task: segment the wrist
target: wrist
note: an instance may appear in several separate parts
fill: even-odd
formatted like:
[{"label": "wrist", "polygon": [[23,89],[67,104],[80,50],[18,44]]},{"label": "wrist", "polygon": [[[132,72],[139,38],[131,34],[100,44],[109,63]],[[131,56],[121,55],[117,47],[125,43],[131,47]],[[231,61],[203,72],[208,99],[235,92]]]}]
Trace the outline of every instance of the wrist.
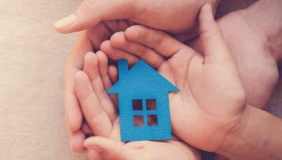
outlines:
[{"label": "wrist", "polygon": [[234,150],[238,150],[235,148],[240,147],[241,147],[242,142],[240,141],[239,140],[248,124],[250,119],[251,114],[251,110],[250,106],[247,105],[245,110],[243,114],[241,119],[233,129],[229,131],[220,147],[215,152],[218,154],[228,158],[237,159],[233,157],[235,157],[236,153],[234,153]]},{"label": "wrist", "polygon": [[281,11],[282,5],[282,1],[280,0],[260,0],[254,4],[243,11],[244,16],[249,24],[257,33],[262,35],[265,39],[265,45],[266,49],[270,50],[270,52],[277,62],[281,62],[282,58],[282,9]]},{"label": "wrist", "polygon": [[281,159],[282,157],[281,153],[282,141],[281,135],[282,133],[282,121],[278,118],[264,111],[257,108],[253,107],[247,105],[243,116],[240,122],[226,137],[222,145],[217,151],[217,153],[226,157],[230,159],[238,160],[245,159],[254,160],[277,159]]}]

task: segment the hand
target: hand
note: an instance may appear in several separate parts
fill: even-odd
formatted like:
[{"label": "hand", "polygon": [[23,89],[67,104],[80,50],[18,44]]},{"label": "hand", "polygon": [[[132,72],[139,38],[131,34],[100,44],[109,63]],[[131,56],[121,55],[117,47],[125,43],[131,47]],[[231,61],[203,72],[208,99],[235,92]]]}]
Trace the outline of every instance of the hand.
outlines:
[{"label": "hand", "polygon": [[[239,72],[240,78],[247,95],[247,103],[255,107],[262,109],[266,108],[272,94],[273,90],[278,82],[279,74],[277,64],[277,59],[280,57],[276,57],[274,48],[272,50],[270,43],[274,44],[275,43],[269,42],[271,38],[268,38],[263,29],[259,29],[261,24],[265,23],[263,18],[259,20],[264,21],[258,24],[253,23],[252,19],[254,18],[249,16],[250,9],[251,8],[234,12],[233,12],[223,17],[216,22],[222,30],[224,38],[233,58]],[[200,38],[199,38],[188,44],[191,47],[201,53],[204,53],[201,45]],[[258,12],[251,11],[251,14],[256,14],[255,18],[260,17],[258,15],[262,10],[256,11]],[[275,16],[272,17],[275,19]]]},{"label": "hand", "polygon": [[[196,160],[200,159],[199,154],[197,151],[188,145],[182,142],[177,137],[173,140],[160,142],[161,141],[146,141],[123,143],[120,140],[120,130],[119,117],[115,103],[117,102],[116,97],[109,97],[104,90],[108,90],[112,86],[112,82],[115,82],[117,78],[117,69],[113,66],[108,67],[108,60],[106,56],[103,52],[99,51],[95,54],[90,52],[86,54],[84,67],[83,71],[78,71],[75,76],[75,88],[80,105],[86,120],[90,127],[84,127],[85,132],[93,133],[96,137],[87,138],[83,145],[89,149],[88,156],[91,159],[101,159],[110,160],[114,159],[119,160],[144,160],[155,159],[170,160],[174,159],[183,160]],[[152,119],[148,122],[155,123]]]},{"label": "hand", "polygon": [[89,30],[80,33],[76,43],[73,48],[72,52],[67,61],[65,66],[64,75],[64,81],[65,87],[64,91],[65,95],[64,96],[65,118],[65,123],[69,137],[69,140],[72,151],[77,152],[84,152],[85,150],[83,143],[85,139],[85,133],[81,128],[88,125],[85,121],[83,124],[83,116],[77,98],[75,91],[74,84],[74,76],[76,72],[83,69],[84,63],[84,57],[87,52],[99,49],[100,45],[104,40],[109,39],[114,32],[125,30],[130,24],[127,21],[121,20],[119,21],[109,21],[100,23],[96,26]]},{"label": "hand", "polygon": [[235,65],[222,36],[220,29],[214,21],[210,5],[203,5],[199,18],[200,28],[200,37],[204,50],[204,56],[162,32],[140,26],[134,26],[129,28],[124,32],[120,32],[113,35],[110,42],[107,41],[102,44],[101,49],[111,58],[117,59],[126,54],[132,54],[138,56],[127,61],[135,61],[135,58],[139,57],[158,70],[158,72],[179,88],[181,92],[170,93],[169,97],[170,101],[171,117],[173,132],[184,141],[198,148],[208,151],[216,151],[224,141],[224,139],[237,125],[245,114],[246,100],[246,96]]},{"label": "hand", "polygon": [[[109,39],[113,33],[124,30],[136,22],[150,26],[154,28],[163,29],[171,33],[179,39],[184,40],[191,39],[186,35],[190,34],[190,38],[196,36],[190,33],[195,33],[192,28],[195,28],[196,17],[199,9],[204,3],[211,3],[215,9],[216,8],[219,0],[191,0],[188,2],[181,0],[171,2],[159,0],[157,1],[149,1],[137,0],[133,1],[125,0],[121,3],[118,1],[111,1],[85,0],[73,15],[55,24],[56,30],[62,33],[68,33],[88,29],[81,32],[70,56],[69,57],[64,69],[65,89],[64,103],[65,111],[65,122],[69,137],[69,141],[73,152],[82,152],[86,150],[83,146],[83,142],[85,139],[85,133],[81,130],[83,118],[74,88],[74,76],[77,71],[83,69],[83,57],[88,51],[99,50],[101,43],[105,40]],[[120,20],[118,19],[129,19],[127,20]],[[183,12],[180,15],[179,11]],[[154,17],[149,15],[155,15]],[[88,125],[85,122],[84,125]]]},{"label": "hand", "polygon": [[63,33],[67,33],[80,31],[91,28],[97,25],[99,22],[113,20],[119,20],[124,19],[136,23],[144,25],[149,27],[166,31],[184,41],[192,38],[197,35],[197,17],[200,9],[203,4],[207,3],[212,5],[215,11],[220,0],[181,0],[173,1],[165,0],[167,1],[161,0],[154,1],[148,0],[121,0],[123,1],[109,0],[105,1],[101,0],[84,0],[82,4],[78,8],[75,13],[59,21],[54,25],[57,31]]}]

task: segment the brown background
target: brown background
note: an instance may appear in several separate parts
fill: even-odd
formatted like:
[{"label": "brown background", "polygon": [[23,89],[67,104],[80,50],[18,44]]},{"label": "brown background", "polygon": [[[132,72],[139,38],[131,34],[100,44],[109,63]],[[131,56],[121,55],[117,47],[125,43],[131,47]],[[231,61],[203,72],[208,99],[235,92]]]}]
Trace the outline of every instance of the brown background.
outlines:
[{"label": "brown background", "polygon": [[[57,20],[69,14],[80,4],[82,0],[77,1],[73,0],[0,0],[0,160],[7,160],[80,160],[87,159],[81,154],[71,154],[63,121],[64,113],[62,100],[63,96],[63,87],[62,72],[65,62],[77,34],[65,35],[60,35],[53,30],[52,24]],[[269,106],[271,106],[268,110],[277,115],[282,115],[282,81],[280,80]],[[224,14],[233,9],[238,9],[251,4],[253,0],[249,1],[229,0],[222,0],[220,7],[219,13]]]}]

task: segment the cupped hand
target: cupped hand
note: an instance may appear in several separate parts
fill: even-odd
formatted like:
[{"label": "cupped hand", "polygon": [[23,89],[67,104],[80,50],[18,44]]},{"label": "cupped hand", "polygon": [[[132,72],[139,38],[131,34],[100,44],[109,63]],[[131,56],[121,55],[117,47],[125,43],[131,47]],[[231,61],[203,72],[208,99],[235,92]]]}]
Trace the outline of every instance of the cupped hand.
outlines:
[{"label": "cupped hand", "polygon": [[[74,14],[56,23],[55,26],[56,30],[62,33],[69,33],[84,30],[80,34],[65,66],[64,75],[65,94],[64,98],[65,116],[65,122],[69,138],[70,145],[73,152],[82,152],[86,150],[83,146],[83,142],[85,139],[85,134],[81,129],[83,122],[83,117],[76,95],[74,88],[74,76],[77,71],[83,69],[83,58],[85,54],[90,51],[98,51],[101,43],[105,40],[109,39],[113,33],[124,30],[128,27],[134,24],[134,22],[147,25],[153,28],[162,29],[177,37],[179,40],[183,41],[195,36],[196,21],[199,9],[204,3],[208,3],[212,4],[213,8],[216,8],[219,0],[185,0],[169,1],[157,0],[159,1],[130,0],[116,1],[112,0],[108,1],[94,0],[85,0],[75,12]],[[129,58],[125,56],[124,58]]]},{"label": "cupped hand", "polygon": [[[277,65],[277,61],[275,56],[275,52],[272,48],[267,35],[262,28],[261,30],[259,25],[253,23],[252,17],[249,16],[250,12],[254,12],[250,8],[234,12],[231,13],[217,20],[217,23],[221,29],[227,45],[230,51],[239,72],[240,78],[247,95],[247,101],[250,105],[261,109],[265,109],[271,97],[273,91],[278,81],[279,73]],[[200,37],[192,42],[191,41],[188,45],[197,51],[203,54],[203,49],[202,47]],[[265,20],[261,19],[261,24],[263,24]],[[250,14],[256,14],[255,12]]]},{"label": "cupped hand", "polygon": [[127,20],[136,23],[144,25],[156,29],[163,30],[183,40],[187,40],[197,35],[197,17],[200,9],[203,4],[207,3],[212,5],[215,11],[220,0],[178,0],[174,1],[166,0],[157,0],[153,1],[149,0],[121,0],[123,1],[109,0],[105,1],[101,0],[84,0],[75,12],[71,15],[59,21],[54,25],[57,31],[63,33],[67,33],[80,31],[92,28],[102,21],[117,20]]},{"label": "cupped hand", "polygon": [[[108,90],[117,79],[117,69],[113,66],[108,67],[108,60],[106,56],[103,52],[99,51],[95,54],[91,52],[86,53],[83,71],[78,71],[75,76],[75,88],[80,105],[88,125],[83,127],[84,132],[88,132],[96,136],[86,139],[84,145],[89,149],[88,154],[89,159],[120,160],[144,160],[157,159],[170,160],[174,159],[183,160],[196,160],[200,159],[199,153],[194,149],[188,145],[182,142],[176,137],[172,140],[166,141],[145,141],[124,143],[120,141],[120,131],[119,116],[116,104],[117,100],[116,97],[110,97],[106,94],[106,90]],[[154,120],[150,118],[149,123],[154,123]],[[138,123],[138,120],[134,123]]]},{"label": "cupped hand", "polygon": [[99,50],[101,43],[105,40],[109,39],[113,33],[124,30],[131,25],[128,21],[121,20],[119,21],[110,21],[102,22],[90,29],[86,31],[81,32],[66,63],[64,71],[64,96],[65,118],[65,123],[69,138],[70,145],[73,152],[84,152],[86,148],[82,145],[85,139],[85,132],[80,128],[88,124],[85,122],[83,122],[83,116],[77,98],[75,91],[74,84],[74,78],[76,71],[83,70],[84,66],[84,57],[86,53],[95,50]]},{"label": "cupped hand", "polygon": [[204,56],[166,34],[162,32],[151,29],[141,26],[134,26],[129,28],[124,32],[119,32],[112,36],[111,41],[107,41],[102,44],[101,49],[111,58],[116,59],[123,58],[124,55],[131,55],[129,61],[135,61],[139,58],[144,60],[153,67],[161,74],[180,89],[180,92],[174,93],[169,93],[172,128],[174,133],[184,141],[198,148],[208,151],[215,151],[220,147],[228,133],[238,126],[245,114],[246,100],[245,92],[240,80],[235,64],[225,43],[220,30],[213,18],[210,5],[203,5],[199,18],[200,28],[200,37],[204,50]]}]

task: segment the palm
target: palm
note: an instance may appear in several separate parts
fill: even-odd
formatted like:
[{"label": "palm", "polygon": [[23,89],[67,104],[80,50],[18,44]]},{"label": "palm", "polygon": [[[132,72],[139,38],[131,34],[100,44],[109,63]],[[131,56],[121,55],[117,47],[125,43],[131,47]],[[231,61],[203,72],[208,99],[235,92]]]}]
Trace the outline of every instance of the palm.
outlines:
[{"label": "palm", "polygon": [[[197,159],[198,155],[196,151],[176,138],[174,140],[159,142],[148,141],[123,143],[120,140],[120,129],[119,116],[117,110],[116,102],[116,97],[108,97],[105,93],[105,89],[108,89],[112,85],[108,78],[107,69],[107,58],[102,52],[98,52],[97,55],[89,53],[85,56],[84,73],[80,73],[76,75],[76,91],[83,113],[92,133],[96,136],[101,136],[114,141],[118,146],[122,145],[122,149],[123,148],[130,150],[136,154],[144,156],[135,159],[173,159],[175,155],[179,155],[178,159],[182,160],[193,159]],[[112,81],[115,81],[116,73],[114,68],[110,68],[112,69],[111,73]],[[124,159],[121,153],[115,153],[115,159]],[[107,154],[105,159],[112,159],[113,156],[107,157]],[[152,119],[151,119],[150,123],[154,123]],[[175,154],[171,154],[172,151]],[[94,158],[93,156],[88,158]]]},{"label": "palm", "polygon": [[[118,143],[120,143],[126,147],[126,148],[135,150],[138,155],[142,155],[142,156],[135,159],[143,159],[141,160],[158,159],[169,160],[174,159],[177,157],[178,160],[197,160],[199,159],[199,155],[198,151],[185,143],[180,141],[181,140],[176,137],[175,136],[173,140],[165,141],[152,141],[132,142],[124,143],[120,141],[120,129],[119,116],[114,120],[112,132],[111,133],[110,138]],[[120,156],[118,154],[115,158],[117,159],[124,160],[122,156],[120,158],[116,158]],[[105,159],[113,159],[112,157],[108,157]]]},{"label": "palm", "polygon": [[[270,98],[273,90],[277,83],[279,75],[276,61],[270,48],[267,48],[268,39],[260,31],[256,30],[256,27],[252,26],[249,23],[244,10],[231,13],[223,17],[217,21],[218,24],[222,30],[227,45],[231,53],[234,60],[240,76],[241,81],[245,89],[247,96],[247,102],[251,105],[258,108],[264,109],[267,105]],[[190,45],[198,51],[203,53],[199,39],[198,39],[188,45]]]},{"label": "palm", "polygon": [[[238,78],[236,78],[236,69],[231,65],[225,65],[203,64],[204,58],[199,54],[188,50],[185,54],[181,53],[177,53],[168,60],[158,67],[158,71],[180,89],[180,92],[170,94],[171,118],[173,132],[185,141],[202,149],[213,151],[216,148],[208,148],[215,145],[209,139],[215,139],[219,142],[223,141],[225,135],[214,134],[218,128],[229,130],[234,121],[238,121],[238,114],[240,114],[245,105],[244,99],[240,105],[237,101],[232,101],[232,99],[238,99],[239,96],[244,96],[244,92],[241,92],[242,86],[233,84],[238,84]],[[219,99],[215,97],[220,97],[226,100],[218,106]],[[211,144],[201,144],[197,142],[207,142],[209,140]],[[232,94],[228,94],[229,89],[233,91]],[[225,106],[236,106],[231,109]],[[221,84],[221,87],[214,87],[218,84]],[[221,74],[226,75],[224,78]],[[231,75],[235,72],[235,76]],[[195,127],[195,123],[197,123],[197,127]],[[202,119],[201,117],[206,117]]]},{"label": "palm", "polygon": [[[117,33],[112,37],[110,43],[113,49],[101,48],[108,56],[114,58],[123,56],[131,53],[132,54],[143,59],[153,67],[157,69],[161,74],[180,89],[180,93],[170,93],[171,116],[173,132],[186,142],[198,148],[210,151],[214,151],[220,146],[227,134],[237,123],[240,119],[246,106],[245,93],[238,76],[237,70],[229,51],[224,42],[219,28],[214,24],[213,28],[208,23],[214,20],[207,20],[207,23],[202,20],[202,29],[201,41],[206,48],[204,57],[192,49],[184,45],[178,41],[162,32],[157,31],[141,26],[134,26],[126,30],[126,32]],[[207,16],[207,12],[205,16],[212,19],[211,15]],[[131,57],[132,62],[137,60]],[[115,49],[119,52],[111,52]],[[204,15],[199,17],[204,19]]]}]

